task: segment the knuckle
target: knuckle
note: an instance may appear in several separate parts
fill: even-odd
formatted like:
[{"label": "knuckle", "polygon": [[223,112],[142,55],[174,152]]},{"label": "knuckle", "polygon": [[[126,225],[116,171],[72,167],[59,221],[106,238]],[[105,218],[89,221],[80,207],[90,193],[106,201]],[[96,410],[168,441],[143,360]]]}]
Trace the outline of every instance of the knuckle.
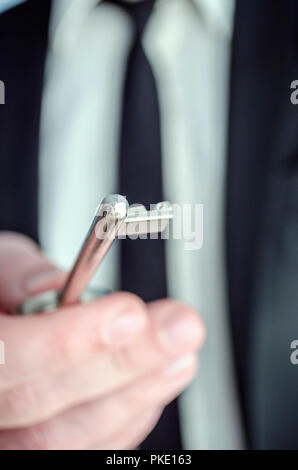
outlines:
[{"label": "knuckle", "polygon": [[71,366],[75,364],[76,344],[76,339],[77,333],[73,325],[67,332],[63,327],[60,332],[56,330],[54,333],[49,335],[47,349],[52,352],[49,366],[55,370],[63,364],[64,365]]},{"label": "knuckle", "polygon": [[[49,366],[55,370],[63,368],[73,367],[84,358],[89,355],[93,355],[100,351],[102,347],[101,332],[99,326],[98,313],[93,307],[79,306],[74,308],[72,319],[50,333],[47,339],[47,350],[52,352]],[[86,308],[90,309],[90,314],[86,316]]]},{"label": "knuckle", "polygon": [[129,373],[137,366],[137,362],[135,358],[131,348],[128,346],[124,346],[112,352],[112,358],[113,364],[117,370],[123,373]]}]

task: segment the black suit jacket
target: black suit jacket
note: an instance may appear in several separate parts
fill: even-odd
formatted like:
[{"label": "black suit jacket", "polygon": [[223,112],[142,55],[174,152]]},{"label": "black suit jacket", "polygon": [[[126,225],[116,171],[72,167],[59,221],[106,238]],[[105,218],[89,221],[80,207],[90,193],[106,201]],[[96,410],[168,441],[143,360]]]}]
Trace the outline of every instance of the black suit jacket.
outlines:
[{"label": "black suit jacket", "polygon": [[[240,395],[250,444],[255,448],[298,448],[298,369],[290,363],[290,342],[298,337],[298,108],[290,103],[290,83],[298,77],[298,2],[294,0],[237,0],[231,67],[226,211],[226,237],[230,311]],[[30,0],[24,4],[0,15],[0,78],[6,84],[6,104],[0,106],[0,230],[14,230],[24,233],[37,240],[38,173],[37,169],[40,110],[47,43],[47,34],[51,0]]]}]

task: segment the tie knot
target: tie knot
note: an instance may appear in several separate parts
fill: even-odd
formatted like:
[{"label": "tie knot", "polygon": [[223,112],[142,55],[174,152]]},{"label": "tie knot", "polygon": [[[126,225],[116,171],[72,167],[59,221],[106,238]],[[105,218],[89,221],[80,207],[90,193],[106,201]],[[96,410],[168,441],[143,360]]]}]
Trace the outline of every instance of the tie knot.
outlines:
[{"label": "tie knot", "polygon": [[104,0],[104,2],[109,3],[116,5],[126,11],[130,15],[134,22],[137,36],[141,36],[152,11],[156,0],[140,0],[136,1],[122,0]]}]

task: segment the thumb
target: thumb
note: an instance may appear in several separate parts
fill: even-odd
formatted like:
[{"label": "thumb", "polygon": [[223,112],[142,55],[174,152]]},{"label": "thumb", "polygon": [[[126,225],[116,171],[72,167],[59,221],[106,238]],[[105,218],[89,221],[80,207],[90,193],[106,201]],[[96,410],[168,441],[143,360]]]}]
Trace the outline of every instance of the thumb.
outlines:
[{"label": "thumb", "polygon": [[0,307],[1,311],[8,312],[30,296],[49,289],[57,289],[61,287],[65,278],[65,274],[51,263],[42,253],[39,249],[38,245],[26,236],[11,232],[0,232]]}]

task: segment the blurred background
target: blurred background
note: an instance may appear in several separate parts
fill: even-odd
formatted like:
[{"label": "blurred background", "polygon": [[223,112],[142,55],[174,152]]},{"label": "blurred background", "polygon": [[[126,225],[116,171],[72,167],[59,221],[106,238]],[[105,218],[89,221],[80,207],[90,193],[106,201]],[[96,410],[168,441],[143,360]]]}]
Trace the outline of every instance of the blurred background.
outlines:
[{"label": "blurred background", "polygon": [[19,4],[22,3],[22,0],[0,0],[0,13],[7,9]]}]

